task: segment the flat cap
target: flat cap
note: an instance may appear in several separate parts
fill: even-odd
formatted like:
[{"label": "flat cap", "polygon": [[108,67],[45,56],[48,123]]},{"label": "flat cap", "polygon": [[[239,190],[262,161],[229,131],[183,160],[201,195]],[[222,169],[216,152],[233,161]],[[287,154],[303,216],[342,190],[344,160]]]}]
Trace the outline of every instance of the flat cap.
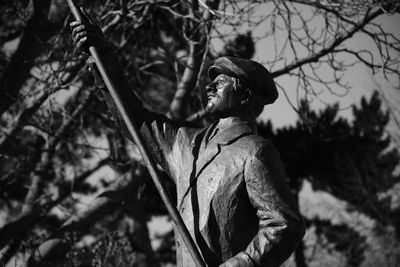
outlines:
[{"label": "flat cap", "polygon": [[266,68],[257,62],[250,60],[240,58],[232,57],[220,57],[215,60],[213,64],[208,68],[208,74],[211,80],[213,80],[220,74],[224,74],[229,76],[238,78],[244,81],[257,96],[262,98],[264,105],[274,103],[278,96],[278,92],[276,86],[270,73]]}]

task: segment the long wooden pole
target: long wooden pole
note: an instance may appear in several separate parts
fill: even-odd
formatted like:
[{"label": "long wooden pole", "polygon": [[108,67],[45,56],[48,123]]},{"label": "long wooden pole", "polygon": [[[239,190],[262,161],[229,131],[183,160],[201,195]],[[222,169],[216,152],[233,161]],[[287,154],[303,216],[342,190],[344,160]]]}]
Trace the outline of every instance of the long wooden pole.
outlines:
[{"label": "long wooden pole", "polygon": [[[191,236],[178,211],[171,201],[168,195],[165,187],[161,180],[157,170],[156,165],[143,141],[136,127],[130,119],[129,114],[124,103],[123,99],[119,94],[114,83],[106,71],[103,64],[101,56],[95,46],[90,46],[89,51],[94,60],[99,71],[124,122],[131,136],[138,147],[155,185],[177,229],[197,266],[202,267],[206,266]],[[73,0],[67,0],[70,9],[75,19],[82,21],[82,17],[80,12],[75,4]]]}]

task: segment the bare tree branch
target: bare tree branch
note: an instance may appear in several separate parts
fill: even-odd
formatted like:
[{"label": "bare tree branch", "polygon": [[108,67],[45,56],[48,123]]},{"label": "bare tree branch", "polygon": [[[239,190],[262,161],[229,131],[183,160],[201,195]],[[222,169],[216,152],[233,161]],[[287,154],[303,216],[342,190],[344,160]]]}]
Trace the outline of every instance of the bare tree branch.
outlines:
[{"label": "bare tree branch", "polygon": [[344,33],[338,36],[332,41],[330,45],[329,45],[317,52],[309,56],[299,59],[292,63],[282,68],[272,72],[272,77],[277,77],[290,72],[293,70],[298,68],[306,64],[318,61],[321,57],[325,56],[334,51],[334,49],[345,41],[350,38],[357,32],[367,25],[367,24],[380,15],[384,13],[380,8],[376,8],[376,9],[372,11],[367,13],[363,20],[358,24],[349,29]]},{"label": "bare tree branch", "polygon": [[[193,90],[196,84],[200,68],[203,62],[203,56],[206,50],[205,46],[207,39],[206,34],[210,34],[212,23],[213,13],[209,11],[217,8],[219,4],[219,0],[214,0],[207,3],[208,8],[204,11],[202,21],[192,21],[192,28],[196,28],[192,38],[189,42],[189,54],[187,59],[186,66],[181,79],[177,87],[176,93],[170,106],[170,110],[169,112],[172,118],[179,119],[183,119],[185,115],[185,110],[191,90]],[[190,17],[194,20],[197,16],[198,8],[198,4],[197,0],[193,0],[190,8],[191,12]],[[200,30],[200,23],[204,23],[205,30]]]}]

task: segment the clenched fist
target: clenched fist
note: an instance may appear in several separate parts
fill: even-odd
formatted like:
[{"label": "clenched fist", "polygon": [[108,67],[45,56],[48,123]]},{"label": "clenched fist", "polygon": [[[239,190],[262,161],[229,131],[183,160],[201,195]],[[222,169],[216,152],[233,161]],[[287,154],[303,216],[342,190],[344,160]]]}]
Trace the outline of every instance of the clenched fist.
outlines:
[{"label": "clenched fist", "polygon": [[88,53],[89,46],[96,46],[96,47],[100,53],[105,51],[108,47],[104,37],[103,33],[100,28],[90,17],[81,6],[80,10],[82,21],[74,21],[70,23],[70,27],[72,32],[72,37],[75,47],[82,51]]}]

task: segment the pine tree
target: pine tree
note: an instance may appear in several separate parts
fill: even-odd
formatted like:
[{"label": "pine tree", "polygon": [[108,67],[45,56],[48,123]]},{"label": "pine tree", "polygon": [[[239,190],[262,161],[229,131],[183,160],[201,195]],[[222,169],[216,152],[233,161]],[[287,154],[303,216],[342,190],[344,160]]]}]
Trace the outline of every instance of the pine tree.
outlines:
[{"label": "pine tree", "polygon": [[287,127],[273,131],[271,124],[262,124],[259,131],[263,136],[272,141],[280,153],[290,179],[289,183],[297,199],[303,179],[309,180],[314,189],[328,192],[339,199],[347,201],[350,207],[363,213],[376,220],[379,226],[384,227],[390,225],[396,229],[397,236],[400,241],[400,229],[398,211],[391,210],[390,198],[380,198],[381,194],[386,192],[400,181],[400,177],[394,174],[394,169],[399,166],[400,155],[398,150],[392,146],[390,137],[385,130],[389,121],[389,114],[383,110],[378,93],[374,92],[369,101],[362,97],[360,108],[353,107],[354,120],[350,121],[338,116],[338,104],[330,106],[319,112],[312,111],[306,102],[302,101],[299,109],[301,118],[295,126]]}]

